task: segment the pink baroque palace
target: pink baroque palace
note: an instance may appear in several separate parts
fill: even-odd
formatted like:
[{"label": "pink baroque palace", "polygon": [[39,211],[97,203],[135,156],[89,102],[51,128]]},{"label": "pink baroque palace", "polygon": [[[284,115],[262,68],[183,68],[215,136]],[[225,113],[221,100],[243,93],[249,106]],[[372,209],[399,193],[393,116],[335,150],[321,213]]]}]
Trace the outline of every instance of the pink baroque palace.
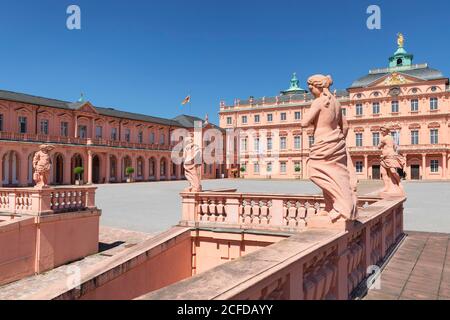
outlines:
[{"label": "pink baroque palace", "polygon": [[[194,131],[194,123],[201,123],[203,132],[211,128],[220,129],[207,121],[187,115],[181,115],[173,119],[167,119],[95,106],[82,97],[76,102],[69,102],[0,90],[0,158],[2,162],[0,169],[1,185],[7,187],[28,186],[33,184],[33,176],[32,163],[34,154],[41,143],[50,143],[55,147],[51,154],[52,167],[49,177],[49,185],[65,185],[74,184],[78,181],[86,184],[109,183],[129,181],[156,181],[185,179],[182,163],[176,163],[171,156],[174,146],[183,138],[179,129]],[[217,161],[202,165],[202,179],[222,177],[223,170],[222,161],[216,157]],[[83,172],[77,174],[73,171],[77,167],[83,167]],[[134,170],[126,171],[131,166]]]},{"label": "pink baroque palace", "polygon": [[[347,144],[358,179],[381,179],[380,157],[381,153],[379,146],[382,136],[380,128],[387,125],[397,145],[398,152],[406,158],[406,165],[400,173],[407,180],[420,180],[449,179],[450,123],[450,95],[449,80],[441,71],[431,68],[426,63],[413,65],[413,55],[405,51],[403,35],[398,36],[398,49],[389,59],[389,65],[384,68],[370,70],[368,74],[354,81],[347,90],[334,90],[348,123]],[[296,74],[293,75],[290,88],[276,97],[250,98],[245,101],[236,99],[233,105],[227,105],[221,101],[220,110],[220,126],[228,131],[239,132],[234,134],[234,139],[228,141],[228,151],[233,145],[238,154],[227,161],[227,170],[245,178],[295,178],[304,179],[308,177],[306,162],[311,147],[314,143],[312,128],[300,128],[301,121],[309,111],[313,98],[309,92],[301,88]]]}]

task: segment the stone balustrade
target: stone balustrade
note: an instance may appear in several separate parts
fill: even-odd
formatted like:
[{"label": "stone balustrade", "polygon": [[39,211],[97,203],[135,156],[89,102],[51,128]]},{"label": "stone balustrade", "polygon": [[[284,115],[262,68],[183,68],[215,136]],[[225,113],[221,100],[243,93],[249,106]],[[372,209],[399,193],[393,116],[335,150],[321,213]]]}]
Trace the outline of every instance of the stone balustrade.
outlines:
[{"label": "stone balustrade", "polygon": [[[324,207],[324,201],[322,196],[305,196],[297,195],[242,193],[233,192],[207,191],[208,192],[190,193],[181,193],[183,208],[183,215],[181,224],[188,226],[205,226],[220,225],[250,229],[261,229],[294,230],[303,229],[307,226],[306,217],[318,214]],[[366,197],[360,197],[358,201],[358,206],[362,208],[374,203],[380,198]]]},{"label": "stone balustrade", "polygon": [[[141,296],[140,299],[176,299],[223,300],[311,300],[334,299],[343,300],[348,299],[366,285],[366,280],[377,267],[381,266],[403,237],[403,208],[404,198],[379,200],[360,209],[360,217],[345,230],[321,229],[308,228],[272,245],[194,276],[189,279]],[[316,200],[320,204],[320,198],[297,197],[292,199],[302,202]],[[250,198],[248,194],[234,196],[238,203]],[[270,196],[271,201],[283,200]],[[196,195],[201,202],[202,195]],[[221,198],[229,199],[228,194]],[[372,201],[362,199],[364,203]],[[254,199],[261,200],[261,196]]]},{"label": "stone balustrade", "polygon": [[16,215],[32,215],[37,216],[58,213],[80,211],[96,208],[95,201],[95,192],[97,188],[92,186],[71,186],[67,187],[50,187],[42,189],[30,188],[0,188],[0,212]]}]

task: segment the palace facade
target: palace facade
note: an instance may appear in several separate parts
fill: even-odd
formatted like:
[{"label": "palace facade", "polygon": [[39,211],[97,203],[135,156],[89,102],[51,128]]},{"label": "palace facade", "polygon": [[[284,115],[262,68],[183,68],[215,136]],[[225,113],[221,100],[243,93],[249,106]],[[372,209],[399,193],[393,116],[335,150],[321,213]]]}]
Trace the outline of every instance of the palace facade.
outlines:
[{"label": "palace facade", "polygon": [[[69,102],[33,96],[31,95],[0,90],[0,158],[2,162],[0,169],[1,182],[3,186],[25,186],[33,184],[32,173],[32,159],[40,144],[47,143],[56,146],[52,153],[52,170],[49,182],[54,185],[63,185],[74,184],[78,177],[74,172],[74,167],[83,167],[84,171],[81,178],[85,184],[97,183],[124,182],[128,178],[126,168],[133,167],[132,181],[180,180],[184,178],[183,166],[172,161],[171,153],[186,131],[193,131],[195,122],[200,122],[203,131],[216,127],[205,120],[190,116],[182,115],[173,119],[166,119],[95,106],[82,98],[76,102]],[[223,167],[218,159],[217,163],[203,163],[203,179],[222,177]],[[179,129],[184,129],[177,136],[175,142],[172,136]]]},{"label": "palace facade", "polygon": [[[389,59],[389,65],[384,68],[371,70],[368,74],[354,81],[347,90],[336,90],[335,94],[342,106],[342,111],[349,123],[347,143],[357,175],[359,179],[380,179],[380,152],[377,147],[381,136],[380,129],[381,125],[389,125],[392,129],[391,133],[399,146],[399,150],[407,159],[404,175],[406,179],[418,180],[425,179],[449,179],[450,127],[450,97],[449,80],[441,71],[431,68],[426,64],[413,64],[413,55],[408,53],[403,46],[403,41],[399,41],[398,49]],[[310,147],[314,142],[312,128],[300,128],[300,120],[309,110],[313,97],[304,89],[300,88],[298,79],[294,73],[290,88],[275,97],[256,99],[252,97],[246,101],[235,100],[234,104],[228,106],[222,101],[220,107],[220,126],[230,132],[239,132],[236,141],[237,156],[227,163],[227,168],[231,171],[240,171],[241,176],[252,178],[307,178],[306,165]]]}]

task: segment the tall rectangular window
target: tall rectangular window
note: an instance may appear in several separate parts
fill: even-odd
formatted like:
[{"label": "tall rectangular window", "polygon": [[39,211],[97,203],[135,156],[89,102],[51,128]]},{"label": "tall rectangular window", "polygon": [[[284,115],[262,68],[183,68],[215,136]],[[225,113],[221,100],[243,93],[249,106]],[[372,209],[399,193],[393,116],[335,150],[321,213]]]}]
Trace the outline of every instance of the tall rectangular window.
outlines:
[{"label": "tall rectangular window", "polygon": [[394,113],[398,113],[399,111],[399,102],[397,101],[392,101],[391,104],[391,112]]},{"label": "tall rectangular window", "polygon": [[287,166],[286,162],[280,162],[280,172],[282,173],[286,173]]},{"label": "tall rectangular window", "polygon": [[419,143],[419,131],[417,130],[412,130],[411,133],[411,144],[414,145],[418,145]]},{"label": "tall rectangular window", "polygon": [[302,112],[298,111],[294,113],[295,120],[301,120],[301,113]]},{"label": "tall rectangular window", "polygon": [[3,114],[0,114],[0,131],[3,131]]},{"label": "tall rectangular window", "polygon": [[346,116],[346,110],[347,112],[346,108],[341,108],[341,112],[343,116]]},{"label": "tall rectangular window", "polygon": [[87,138],[87,127],[84,125],[80,125],[78,128],[78,137],[83,139]]},{"label": "tall rectangular window", "polygon": [[49,133],[49,121],[45,119],[40,121],[40,133],[46,135],[50,134]]},{"label": "tall rectangular window", "polygon": [[138,141],[139,143],[143,143],[143,132],[141,131],[139,131],[138,136]]},{"label": "tall rectangular window", "polygon": [[298,150],[299,149],[301,148],[301,136],[295,136],[294,139],[294,148]]},{"label": "tall rectangular window", "polygon": [[245,138],[243,139],[241,139],[241,151],[247,151],[247,139]]},{"label": "tall rectangular window", "polygon": [[272,122],[273,120],[273,114],[267,114],[267,120],[268,122]]},{"label": "tall rectangular window", "polygon": [[355,137],[356,139],[356,146],[358,147],[362,147],[363,143],[363,140],[362,133],[356,133]]},{"label": "tall rectangular window", "polygon": [[314,142],[314,136],[310,136],[308,137],[309,143],[309,147],[311,148],[313,146]]},{"label": "tall rectangular window", "polygon": [[439,171],[439,160],[431,160],[430,163],[430,167],[432,168],[430,168],[432,173],[438,173]]},{"label": "tall rectangular window", "polygon": [[266,166],[266,171],[269,173],[273,172],[272,171],[272,162],[268,162]]},{"label": "tall rectangular window", "polygon": [[363,108],[362,104],[356,104],[356,115],[358,116],[362,116],[363,114]]},{"label": "tall rectangular window", "polygon": [[260,172],[259,163],[257,162],[254,163],[254,167],[253,170],[254,168],[254,173],[259,173]]},{"label": "tall rectangular window", "polygon": [[19,133],[27,133],[27,117],[21,116],[19,118]]},{"label": "tall rectangular window", "polygon": [[281,121],[285,121],[287,118],[287,114],[283,112],[284,113],[281,113],[280,117]]},{"label": "tall rectangular window", "polygon": [[397,131],[393,131],[392,130],[391,135],[396,145],[400,145],[400,133]]},{"label": "tall rectangular window", "polygon": [[280,137],[280,148],[281,150],[285,150],[287,146],[287,141],[286,137]]},{"label": "tall rectangular window", "polygon": [[231,125],[232,123],[232,117],[227,117],[227,125]]},{"label": "tall rectangular window", "polygon": [[254,151],[257,152],[259,151],[260,147],[260,140],[259,138],[255,138],[254,141]]},{"label": "tall rectangular window", "polygon": [[272,150],[273,146],[272,138],[270,137],[268,137],[267,140],[267,150],[270,151]]},{"label": "tall rectangular window", "polygon": [[260,121],[260,115],[255,115],[254,117],[254,121],[255,123],[259,123]]},{"label": "tall rectangular window", "polygon": [[160,138],[159,140],[159,144],[164,145],[166,141],[165,136],[164,132],[163,134],[162,132],[159,137]]},{"label": "tall rectangular window", "polygon": [[438,99],[436,98],[430,98],[430,110],[438,110]]},{"label": "tall rectangular window", "polygon": [[379,102],[374,102],[372,106],[373,108],[373,114],[379,114],[380,112],[380,106]]},{"label": "tall rectangular window", "polygon": [[151,131],[149,139],[150,143],[150,144],[154,144],[155,142],[155,134],[156,133],[152,132]]},{"label": "tall rectangular window", "polygon": [[130,142],[131,138],[131,136],[130,129],[125,129],[125,140],[126,142]]},{"label": "tall rectangular window", "polygon": [[68,135],[68,122],[61,122],[60,125],[60,135],[63,137],[67,137]]},{"label": "tall rectangular window", "polygon": [[430,132],[430,143],[433,144],[437,144],[439,143],[438,130],[439,129],[431,129]]},{"label": "tall rectangular window", "polygon": [[362,173],[363,171],[363,162],[361,161],[356,161],[355,166],[356,172],[358,173]]},{"label": "tall rectangular window", "polygon": [[242,118],[242,123],[245,124],[247,124],[247,116],[242,116],[241,120]]},{"label": "tall rectangular window", "polygon": [[411,102],[411,112],[418,112],[419,108],[419,103],[418,99],[412,99]]},{"label": "tall rectangular window", "polygon": [[96,126],[96,139],[102,139],[103,135],[102,133],[103,129],[102,131],[102,126]]},{"label": "tall rectangular window", "polygon": [[117,128],[112,128],[111,131],[111,139],[112,141],[116,141],[117,139]]},{"label": "tall rectangular window", "polygon": [[373,133],[372,134],[373,146],[379,147],[378,146],[380,142],[380,134],[379,132],[375,132]]}]

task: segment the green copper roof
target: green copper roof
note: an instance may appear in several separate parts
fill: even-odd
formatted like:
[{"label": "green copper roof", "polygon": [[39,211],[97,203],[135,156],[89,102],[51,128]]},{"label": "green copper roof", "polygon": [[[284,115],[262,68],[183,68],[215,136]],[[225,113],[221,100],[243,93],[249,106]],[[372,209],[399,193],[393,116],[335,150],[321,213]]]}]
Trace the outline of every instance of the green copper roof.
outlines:
[{"label": "green copper roof", "polygon": [[404,48],[404,39],[402,34],[399,34],[398,44],[398,48],[394,54],[394,55],[389,58],[389,68],[394,68],[392,69],[398,68],[405,69],[405,67],[409,67],[412,66],[413,56],[412,54],[407,53],[407,52]]},{"label": "green copper roof", "polygon": [[295,72],[294,72],[292,77],[290,81],[290,86],[288,90],[282,91],[282,94],[291,94],[302,93],[306,93],[307,91],[299,86],[299,82],[300,83]]}]

